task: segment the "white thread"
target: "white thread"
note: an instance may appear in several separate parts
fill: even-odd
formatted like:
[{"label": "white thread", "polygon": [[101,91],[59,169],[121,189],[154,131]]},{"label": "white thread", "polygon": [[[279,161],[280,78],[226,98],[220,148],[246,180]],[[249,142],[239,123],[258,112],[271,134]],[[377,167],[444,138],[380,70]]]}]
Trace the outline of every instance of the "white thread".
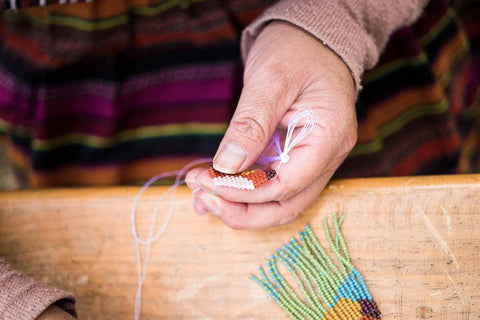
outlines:
[{"label": "white thread", "polygon": [[[173,171],[160,174],[152,178],[143,186],[134,199],[130,213],[132,238],[134,237],[136,254],[138,283],[135,301],[134,320],[140,320],[141,300],[142,289],[149,263],[152,244],[163,234],[173,214],[173,207],[178,186],[182,183],[181,178],[190,168],[198,164],[212,162],[213,158],[202,158],[189,163],[179,171]],[[292,117],[289,122],[283,152],[281,148],[278,134],[273,136],[271,145],[277,152],[277,156],[271,157],[263,157],[260,162],[266,163],[281,160],[276,170],[278,174],[281,165],[289,161],[289,152],[312,131],[315,126],[317,118],[316,114],[310,110],[298,110]],[[143,239],[139,238],[136,228],[135,222],[137,205],[142,194],[155,182],[159,180],[171,176],[176,176],[175,181],[159,199],[154,209],[149,229],[149,234],[147,239]],[[169,207],[167,213],[166,219],[158,232],[154,234],[154,229],[157,216],[161,205],[164,200],[171,193]],[[299,133],[292,139],[294,129],[303,118],[305,118],[305,123]],[[140,255],[140,245],[146,245],[147,249],[142,269],[142,258]],[[218,184],[215,182],[212,193],[213,195]],[[199,187],[192,192],[195,194],[199,191]]]},{"label": "white thread", "polygon": [[192,203],[194,202],[196,195],[201,189],[200,187],[197,188],[192,191],[191,197]]},{"label": "white thread", "polygon": [[[263,156],[258,162],[261,164],[266,164],[278,160],[280,161],[276,169],[277,175],[282,164],[287,163],[290,159],[289,152],[314,129],[317,121],[317,116],[315,112],[309,109],[300,109],[293,115],[289,122],[283,150],[281,149],[280,140],[278,133],[274,134],[270,146],[276,151],[277,155],[272,157],[268,156]],[[293,135],[294,130],[302,119],[304,119],[304,125],[298,134],[294,138]]]},{"label": "white thread", "polygon": [[39,0],[39,5],[41,6],[45,6],[46,4],[46,0]]},{"label": "white thread", "polygon": [[[134,199],[130,214],[132,238],[134,237],[136,254],[138,285],[135,299],[134,320],[140,320],[141,302],[141,297],[142,289],[149,263],[152,243],[156,241],[165,230],[172,216],[177,187],[182,183],[181,178],[190,168],[198,164],[211,162],[213,158],[202,158],[189,163],[180,170],[162,173],[152,178],[143,186]],[[154,209],[149,229],[149,234],[147,239],[143,239],[139,238],[136,228],[135,222],[137,205],[142,194],[155,182],[159,180],[171,176],[176,176],[174,184],[168,188],[166,192],[160,197]],[[154,235],[154,231],[155,224],[159,209],[163,201],[171,193],[170,202],[167,214],[166,219],[159,231]],[[147,249],[142,269],[142,258],[140,255],[140,245],[146,245]]]},{"label": "white thread", "polygon": [[10,5],[10,9],[15,10],[17,10],[16,0],[9,0]]}]

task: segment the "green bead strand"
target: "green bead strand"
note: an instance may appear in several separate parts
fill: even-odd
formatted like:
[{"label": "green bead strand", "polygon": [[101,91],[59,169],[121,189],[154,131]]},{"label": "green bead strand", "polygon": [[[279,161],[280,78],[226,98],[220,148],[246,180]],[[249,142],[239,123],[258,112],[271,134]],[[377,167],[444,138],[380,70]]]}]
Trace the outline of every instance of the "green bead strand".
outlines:
[{"label": "green bead strand", "polygon": [[324,257],[326,261],[326,266],[327,264],[332,271],[338,276],[341,282],[345,281],[344,274],[345,273],[340,272],[340,271],[328,254],[325,249],[321,246],[318,240],[312,232],[310,228],[309,227],[306,231],[309,239],[312,243],[312,247],[317,251],[317,255]]},{"label": "green bead strand", "polygon": [[[296,261],[295,265],[298,272],[303,280],[303,282],[306,286],[308,290],[308,293],[304,292],[305,297],[312,307],[319,309],[320,309],[315,301],[319,299],[318,298],[306,273],[304,270],[303,266],[297,263],[299,261]],[[282,252],[291,258],[287,251],[283,250]]]},{"label": "green bead strand", "polygon": [[[326,300],[327,304],[328,305],[334,301],[332,299],[334,295],[331,294],[332,288],[336,288],[335,284],[332,285],[330,282],[330,278],[324,270],[323,266],[319,265],[317,269],[310,259],[305,256],[305,252],[302,252],[303,248],[296,248],[300,250],[299,251],[299,255],[300,259],[303,263],[307,270],[310,270],[313,274],[312,279],[318,290],[323,295],[323,299]],[[322,289],[325,288],[325,291]]]},{"label": "green bead strand", "polygon": [[269,271],[276,280],[279,281],[278,289],[286,299],[292,303],[292,307],[302,313],[306,317],[310,320],[314,320],[314,314],[309,307],[305,305],[291,288],[280,274],[276,265],[276,260],[274,256],[267,262],[269,265]]},{"label": "green bead strand", "polygon": [[348,260],[347,261],[351,262],[351,260],[349,252],[344,240],[343,236],[340,230],[340,225],[338,219],[337,221],[336,213],[334,213],[333,216],[333,222],[336,234],[336,238],[339,239],[340,244],[344,253],[344,257]]}]

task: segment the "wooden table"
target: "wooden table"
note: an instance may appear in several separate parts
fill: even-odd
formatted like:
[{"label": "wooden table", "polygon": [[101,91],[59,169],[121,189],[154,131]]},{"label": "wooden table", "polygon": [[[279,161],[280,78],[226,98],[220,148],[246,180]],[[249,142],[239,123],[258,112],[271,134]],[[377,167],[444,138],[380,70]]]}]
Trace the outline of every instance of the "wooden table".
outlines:
[{"label": "wooden table", "polygon": [[[197,216],[192,212],[190,193],[185,187],[178,191],[175,214],[163,236],[153,245],[152,258],[144,286],[142,319],[285,319],[283,312],[248,276],[280,246],[309,222],[321,240],[325,241],[321,225],[322,218],[337,210],[345,215],[344,233],[355,264],[363,274],[386,319],[480,319],[480,175],[341,180],[331,182],[316,203],[292,224],[272,229],[252,232],[231,230],[219,222],[215,216]],[[78,298],[78,309],[81,319],[132,319],[134,298],[137,282],[134,245],[130,229],[129,210],[138,187],[118,187],[94,189],[66,189],[0,193],[0,254],[16,268],[39,280],[74,292]],[[146,235],[151,211],[164,188],[156,187],[146,193],[139,208],[138,227],[142,235]]]}]

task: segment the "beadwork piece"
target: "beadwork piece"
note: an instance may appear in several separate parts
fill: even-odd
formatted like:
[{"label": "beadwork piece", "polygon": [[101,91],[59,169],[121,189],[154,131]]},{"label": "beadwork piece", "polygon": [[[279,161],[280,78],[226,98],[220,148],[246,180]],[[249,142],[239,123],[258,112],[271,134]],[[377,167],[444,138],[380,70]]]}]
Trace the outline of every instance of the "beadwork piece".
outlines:
[{"label": "beadwork piece", "polygon": [[[383,318],[367,287],[363,278],[356,268],[352,264],[349,253],[340,230],[343,220],[343,216],[337,219],[337,215],[333,213],[333,223],[335,231],[335,239],[332,238],[326,217],[324,221],[325,233],[331,248],[335,255],[338,264],[335,264],[326,251],[321,245],[309,226],[305,227],[304,231],[299,233],[300,237],[300,243],[294,238],[279,250],[266,262],[270,276],[269,278],[262,267],[259,268],[260,277],[250,276],[253,280],[259,284],[287,314],[292,319],[361,320],[373,320]],[[276,261],[283,263],[291,273],[297,284],[304,298],[294,290],[280,273]]]},{"label": "beadwork piece", "polygon": [[273,179],[276,175],[276,170],[258,170],[244,171],[240,173],[234,174],[226,174],[216,170],[210,164],[209,173],[213,180],[215,185],[220,186],[225,186],[240,189],[252,190]]}]

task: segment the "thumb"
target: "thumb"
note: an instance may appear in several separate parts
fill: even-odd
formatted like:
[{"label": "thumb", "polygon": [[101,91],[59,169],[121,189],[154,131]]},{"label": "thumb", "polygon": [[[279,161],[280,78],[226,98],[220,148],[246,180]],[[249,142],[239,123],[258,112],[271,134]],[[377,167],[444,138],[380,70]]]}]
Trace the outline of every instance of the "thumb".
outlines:
[{"label": "thumb", "polygon": [[[213,167],[219,171],[230,174],[240,172],[247,169],[252,166],[262,153],[266,147],[275,129],[288,108],[294,101],[286,101],[285,87],[275,81],[268,81],[269,76],[262,75],[262,81],[247,81],[244,87],[236,110],[223,139],[213,160]],[[285,83],[283,80],[278,82]],[[269,85],[268,89],[265,84]]]}]

